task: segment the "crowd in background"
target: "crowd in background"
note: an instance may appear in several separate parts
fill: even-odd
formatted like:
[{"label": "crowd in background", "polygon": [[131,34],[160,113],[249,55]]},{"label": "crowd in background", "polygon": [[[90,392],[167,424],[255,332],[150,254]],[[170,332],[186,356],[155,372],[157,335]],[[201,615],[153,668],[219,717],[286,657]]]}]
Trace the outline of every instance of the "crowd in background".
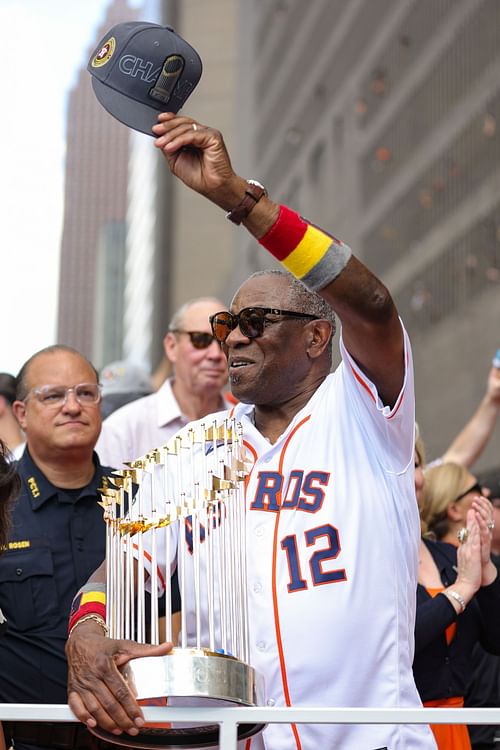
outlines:
[{"label": "crowd in background", "polygon": [[[0,702],[65,702],[65,675],[63,644],[70,599],[104,554],[104,535],[98,532],[97,489],[108,469],[102,468],[93,448],[102,444],[107,466],[116,466],[167,440],[193,413],[203,415],[217,407],[219,399],[231,399],[225,389],[228,370],[208,326],[208,315],[224,306],[209,298],[188,302],[176,314],[165,338],[166,355],[175,373],[155,390],[146,370],[130,362],[111,362],[98,375],[81,354],[65,347],[52,347],[28,361],[17,378],[7,373],[0,373],[0,549],[10,553],[17,570],[13,571],[8,553],[0,562],[1,599],[5,612],[0,614],[0,631],[6,633],[0,669]],[[496,586],[490,586],[486,566],[500,566],[500,464],[476,475],[470,471],[493,435],[500,406],[500,368],[491,367],[484,396],[464,428],[443,453],[426,467],[422,436],[417,434],[415,485],[422,523],[414,672],[420,694],[425,706],[500,706],[500,600]],[[30,532],[30,519],[14,510],[21,486],[20,506],[29,492],[31,500],[51,494],[45,483],[68,495],[68,503],[82,485],[81,461],[70,447],[64,445],[59,458],[52,462],[46,454],[60,449],[47,438],[46,405],[59,400],[70,404],[69,418],[79,418],[81,407],[93,406],[93,419],[83,452],[87,470],[87,499],[95,528],[85,527],[94,547],[90,553],[83,538],[73,537],[70,544],[82,554],[80,575],[71,578],[66,568],[59,588],[66,591],[53,601],[55,612],[34,609],[36,619],[28,624],[23,599],[6,593],[10,587],[14,593],[23,560],[19,549]],[[50,384],[50,373],[73,367],[72,380],[95,384],[88,393],[78,387],[71,393],[35,393],[44,421],[42,428],[32,416],[26,422],[25,403],[28,396],[26,373],[43,362],[41,378]],[[500,730],[493,726],[435,725],[434,729],[440,749],[469,747],[469,730],[475,750],[493,748],[500,739]],[[8,741],[17,735],[16,748],[47,747],[47,736],[40,732],[26,736],[19,723],[9,726]],[[473,512],[476,507],[486,520],[462,545],[457,538]],[[46,570],[38,558],[28,576],[54,575],[58,571]],[[26,639],[32,628],[35,633],[31,643],[32,657],[26,655]],[[39,634],[46,626],[54,630],[47,641]],[[78,742],[80,747],[94,747],[94,738]],[[35,658],[40,649],[51,654],[45,661]],[[10,535],[12,518],[23,526]],[[30,670],[22,672],[26,660],[32,663]],[[76,742],[73,725],[69,742]],[[106,417],[101,432],[101,416]],[[53,524],[54,511],[48,517]]]},{"label": "crowd in background", "polygon": [[[396,699],[429,706],[499,705],[500,606],[499,547],[500,517],[500,463],[482,477],[471,472],[494,433],[500,408],[500,369],[495,362],[488,375],[484,396],[450,446],[426,467],[422,436],[416,435],[414,487],[410,470],[414,431],[413,378],[408,340],[389,292],[347,246],[269,198],[263,186],[233,173],[221,134],[186,118],[165,114],[153,129],[171,170],[188,185],[225,209],[245,193],[229,216],[237,225],[253,211],[247,227],[288,269],[252,275],[234,295],[231,313],[219,300],[209,297],[188,301],[173,316],[162,345],[173,374],[159,384],[133,363],[111,363],[99,374],[88,359],[70,346],[53,345],[31,355],[16,376],[0,374],[0,542],[0,597],[2,633],[0,640],[0,703],[66,703],[69,659],[69,704],[82,722],[92,716],[82,698],[105,687],[112,705],[128,706],[115,660],[124,645],[105,637],[105,581],[95,577],[105,556],[105,526],[99,501],[101,490],[109,487],[115,470],[163,444],[185,426],[210,414],[239,414],[255,458],[252,508],[272,519],[278,495],[266,482],[272,449],[285,439],[284,454],[299,426],[307,424],[293,448],[307,478],[314,473],[324,491],[306,484],[285,501],[304,505],[293,519],[295,535],[282,540],[292,581],[275,595],[291,607],[289,593],[309,588],[298,574],[295,536],[305,537],[307,547],[326,534],[329,560],[340,550],[338,531],[331,526],[331,503],[355,541],[342,553],[353,569],[366,563],[367,525],[361,521],[366,513],[388,545],[395,524],[404,540],[396,551],[385,549],[378,567],[391,564],[400,596],[387,595],[388,611],[374,621],[364,668],[370,669],[379,657],[375,643],[387,639],[388,651],[399,650],[400,684],[395,694],[372,682],[372,694],[389,705]],[[90,734],[84,725],[17,721],[4,723],[5,741],[17,749],[108,750],[111,744]],[[496,726],[481,734],[460,725],[432,726],[439,750],[468,750],[488,750],[500,739]],[[434,742],[428,727],[405,727],[371,730],[353,724],[350,744],[379,731],[377,746],[412,736],[418,748],[430,748]],[[321,613],[330,594],[320,584],[337,582],[343,570],[324,571],[324,549],[311,557],[312,599]],[[174,573],[170,585],[174,620],[160,627],[178,637],[183,602]],[[345,699],[332,674],[332,684],[309,684],[319,703]],[[104,723],[135,735],[136,705],[118,723],[111,710]],[[337,315],[342,324],[341,366],[332,374],[332,343]],[[289,654],[298,658],[296,622],[288,618],[285,625],[293,632]],[[412,562],[418,542],[418,511],[421,525],[417,590]],[[298,470],[279,466],[280,477],[289,487]],[[341,488],[327,490],[333,458]],[[388,657],[382,666],[389,682],[394,679],[394,660]],[[336,620],[337,628],[365,620],[346,608],[352,619]],[[373,487],[361,493],[363,470],[372,476]],[[144,643],[128,646],[128,658],[144,653]],[[391,623],[406,616],[406,628],[395,634]],[[416,599],[415,651],[412,676],[413,610]],[[96,665],[98,652],[106,666],[107,683]],[[264,730],[277,738],[284,748],[281,728]],[[295,326],[294,337],[283,336],[284,323]],[[313,667],[312,676],[328,668],[327,661]],[[272,667],[267,676],[270,683],[281,684]],[[189,154],[194,144],[204,169]],[[345,586],[346,604],[357,587]],[[309,529],[311,511],[320,525]],[[359,706],[367,701],[365,694],[356,693]],[[296,680],[296,689],[304,692],[304,682]],[[233,395],[227,389],[230,371]],[[365,568],[365,579],[376,573]]]},{"label": "crowd in background", "polygon": [[[487,519],[489,507],[494,521],[484,535],[489,547],[486,557],[498,568],[500,564],[500,464],[476,475],[470,470],[493,434],[500,405],[500,368],[490,368],[485,395],[467,423],[445,452],[426,468],[423,442],[417,427],[415,488],[422,518],[422,538],[417,610],[415,676],[425,706],[500,706],[500,598],[473,571],[481,567],[479,559],[463,558],[467,545],[460,545],[457,535],[467,524],[467,515],[476,504]],[[99,411],[106,420],[100,441],[115,458],[106,464],[117,466],[123,461],[145,453],[148,437],[153,446],[165,441],[187,418],[179,408],[163,426],[159,417],[165,402],[175,401],[170,377],[155,392],[148,372],[132,362],[112,362],[99,373],[100,388],[94,400],[96,422],[86,453],[88,460],[100,466],[93,450],[102,425]],[[0,539],[2,551],[8,551],[13,508],[23,479],[33,494],[35,468],[30,451],[38,456],[38,442],[32,437],[26,449],[26,439],[31,427],[14,413],[13,404],[27,395],[22,392],[23,370],[17,378],[7,373],[0,374],[0,438],[2,445],[0,468]],[[219,370],[206,411],[216,403],[226,384],[227,372],[207,327],[209,313],[224,306],[216,300],[193,301],[182,307],[165,339],[179,351],[169,353],[169,361],[181,359],[180,383],[183,388],[192,381],[195,368],[189,357],[206,361],[212,351]],[[40,665],[35,666],[30,674],[15,678],[15,690],[6,689],[17,660],[21,663],[20,649],[25,649],[23,615],[15,609],[26,605],[3,595],[5,613],[0,615],[0,631],[17,630],[18,644],[13,647],[7,637],[3,642],[13,658],[0,661],[0,700],[7,702],[45,701],[58,702],[65,701],[65,670],[63,666],[58,686],[47,693],[47,680],[42,694],[38,689]],[[104,554],[104,536],[77,581],[72,579],[65,597],[55,602],[60,622],[59,642],[53,648],[62,663],[68,605],[75,590]],[[91,365],[76,352],[57,347],[37,357],[50,359],[59,370],[69,359],[85,369],[75,372],[73,380],[93,380]],[[433,727],[441,748],[468,747],[467,727],[437,725]],[[493,749],[500,736],[495,726],[471,726],[469,730],[475,750]],[[0,561],[0,577],[4,590],[9,586],[9,556]],[[60,466],[61,472],[77,472],[74,456],[67,454]],[[148,430],[144,443],[134,443],[130,435],[139,438],[143,429]],[[29,737],[28,747],[37,747],[41,737]],[[95,504],[97,487],[95,482],[88,500]],[[32,647],[35,655],[40,647],[40,640],[35,637]],[[196,397],[187,387],[180,399]],[[53,659],[44,665],[54,678]],[[29,459],[29,478],[22,468]],[[39,631],[42,623],[34,621],[30,625]],[[157,412],[147,406],[158,401]],[[132,442],[126,449],[126,430]],[[71,544],[78,547],[83,542],[73,539]],[[118,416],[120,429],[112,429]],[[40,612],[40,619],[46,618],[48,613]],[[445,598],[435,596],[440,592],[447,594]],[[199,339],[192,340],[196,328]],[[58,475],[47,474],[56,482]],[[15,469],[21,458],[20,472]]]}]

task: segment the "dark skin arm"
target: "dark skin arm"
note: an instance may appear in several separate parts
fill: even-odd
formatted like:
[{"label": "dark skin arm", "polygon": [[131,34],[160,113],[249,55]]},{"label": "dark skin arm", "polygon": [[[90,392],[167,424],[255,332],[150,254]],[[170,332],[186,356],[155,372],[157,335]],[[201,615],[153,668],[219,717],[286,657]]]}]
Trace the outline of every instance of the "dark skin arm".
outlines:
[{"label": "dark skin arm", "polygon": [[[131,735],[136,735],[144,724],[143,714],[136,700],[119,670],[131,659],[148,656],[161,656],[171,651],[172,643],[165,643],[154,647],[125,640],[116,640],[105,637],[102,627],[97,622],[90,620],[76,626],[66,644],[66,654],[68,662],[68,704],[77,718],[91,729],[97,725],[109,732],[119,735],[124,731]],[[104,564],[90,577],[89,582],[105,583],[105,568]]]},{"label": "dark skin arm", "polygon": [[396,308],[387,289],[356,257],[352,256],[344,270],[335,280],[322,290],[321,294],[332,307],[341,321],[343,338],[346,348],[357,363],[375,385],[384,404],[393,406],[401,390],[404,374],[404,347],[403,334]]},{"label": "dark skin arm", "polygon": [[[377,387],[384,402],[393,405],[398,395],[403,381],[403,335],[392,300],[384,285],[357,259],[352,257],[340,275],[320,292],[342,321],[344,341],[351,354]],[[99,624],[90,621],[79,626],[68,641],[67,650],[69,666],[69,703],[76,716],[91,728],[97,724],[110,732],[136,734],[143,723],[142,713],[117,668],[134,657],[165,654],[170,650],[171,644],[154,647],[142,646],[125,641],[114,641],[104,638]],[[202,126],[193,129],[193,119],[164,113],[159,118],[159,124],[153,128],[157,139],[154,144],[163,152],[172,173],[188,186],[225,210],[229,210],[238,204],[246,190],[246,181],[234,172],[221,135],[218,131]],[[262,198],[244,223],[247,229],[257,240],[267,233],[278,217],[279,205],[268,198]],[[103,581],[102,569],[92,580]]]},{"label": "dark skin arm", "polygon": [[[331,306],[341,321],[344,342],[351,355],[376,386],[384,403],[393,406],[402,387],[404,372],[404,349],[403,334],[394,303],[387,289],[361,261],[352,256],[344,269],[335,280],[323,288],[320,293]],[[239,203],[245,192],[247,182],[234,172],[221,134],[216,130],[196,123],[195,131],[192,118],[162,112],[153,130],[156,137],[155,144],[162,152],[172,173],[189,187],[207,198],[225,211],[232,209]],[[278,217],[279,205],[263,196],[243,224],[257,240],[267,233]]]}]

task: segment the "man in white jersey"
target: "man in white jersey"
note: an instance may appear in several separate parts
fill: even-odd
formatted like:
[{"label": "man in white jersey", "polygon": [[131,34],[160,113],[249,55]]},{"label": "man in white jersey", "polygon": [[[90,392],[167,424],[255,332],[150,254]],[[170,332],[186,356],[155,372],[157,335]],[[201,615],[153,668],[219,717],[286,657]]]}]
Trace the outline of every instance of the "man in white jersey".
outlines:
[{"label": "man in white jersey", "polygon": [[[245,443],[253,464],[246,487],[250,662],[264,676],[266,704],[272,706],[326,706],[415,707],[420,705],[412,674],[417,556],[420,528],[413,481],[414,400],[410,345],[388,290],[342,243],[268,198],[263,187],[234,174],[221,134],[184,116],[161,114],[154,129],[157,147],[161,149],[173,174],[226,211],[233,222],[242,223],[301,283],[288,273],[255,274],[238,289],[229,309],[211,317],[212,331],[227,354],[232,392],[239,402],[232,412],[242,424]],[[172,645],[147,646],[104,638],[98,614],[91,619],[75,616],[67,650],[70,667],[69,704],[79,719],[91,727],[136,735],[144,723],[135,699],[126,690],[117,667],[134,657],[167,653]],[[419,750],[436,747],[429,728],[422,725],[273,725],[246,743],[251,750],[315,750],[319,747],[347,750]],[[330,375],[334,310],[342,322],[341,365]],[[185,574],[188,587],[192,571],[186,566]],[[92,580],[102,582],[102,570]],[[187,612],[188,632],[193,613]],[[213,417],[225,419],[227,411]]]}]

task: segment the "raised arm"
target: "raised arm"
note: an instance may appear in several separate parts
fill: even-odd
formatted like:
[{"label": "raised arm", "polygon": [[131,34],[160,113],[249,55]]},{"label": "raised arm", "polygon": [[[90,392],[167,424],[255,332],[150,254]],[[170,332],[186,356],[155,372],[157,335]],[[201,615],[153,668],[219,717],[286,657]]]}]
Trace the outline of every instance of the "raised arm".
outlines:
[{"label": "raised arm", "polygon": [[[341,321],[344,342],[351,355],[376,386],[384,403],[393,405],[400,391],[404,375],[403,333],[393,301],[387,289],[362,262],[352,255],[348,247],[321,230],[308,224],[298,215],[264,195],[257,199],[247,198],[251,211],[241,219],[247,230],[287,268],[311,288],[320,293],[332,307]],[[248,182],[234,172],[221,134],[216,130],[199,124],[188,117],[162,113],[153,131],[157,137],[155,144],[162,152],[172,173],[189,187],[228,212],[240,206],[249,189]]]},{"label": "raised arm", "polygon": [[500,410],[500,367],[492,366],[488,375],[486,391],[479,405],[471,418],[452,442],[442,457],[443,462],[452,462],[462,464],[468,467],[472,466],[482,453],[489,441],[494,431]]}]

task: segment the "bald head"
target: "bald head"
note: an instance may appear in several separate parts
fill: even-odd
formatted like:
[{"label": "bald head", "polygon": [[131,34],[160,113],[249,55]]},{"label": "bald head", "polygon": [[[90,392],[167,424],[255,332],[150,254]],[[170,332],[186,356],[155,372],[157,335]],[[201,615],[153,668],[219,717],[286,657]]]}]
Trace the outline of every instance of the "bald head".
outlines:
[{"label": "bald head", "polygon": [[[70,455],[73,461],[92,466],[92,453],[101,428],[100,398],[82,398],[76,386],[88,386],[91,393],[98,381],[98,375],[92,364],[76,350],[66,346],[56,345],[37,352],[23,366],[18,376],[18,397],[13,406],[16,418],[25,433],[30,454],[39,466],[59,463],[63,466]],[[53,393],[64,393],[64,398],[44,396]]]},{"label": "bald head", "polygon": [[30,370],[34,364],[41,357],[53,355],[66,352],[82,359],[94,373],[95,381],[98,382],[98,372],[89,360],[77,350],[72,347],[60,344],[55,344],[40,350],[31,356],[22,366],[16,377],[16,399],[23,402],[27,396],[29,391],[33,386],[29,384],[29,376]]}]

